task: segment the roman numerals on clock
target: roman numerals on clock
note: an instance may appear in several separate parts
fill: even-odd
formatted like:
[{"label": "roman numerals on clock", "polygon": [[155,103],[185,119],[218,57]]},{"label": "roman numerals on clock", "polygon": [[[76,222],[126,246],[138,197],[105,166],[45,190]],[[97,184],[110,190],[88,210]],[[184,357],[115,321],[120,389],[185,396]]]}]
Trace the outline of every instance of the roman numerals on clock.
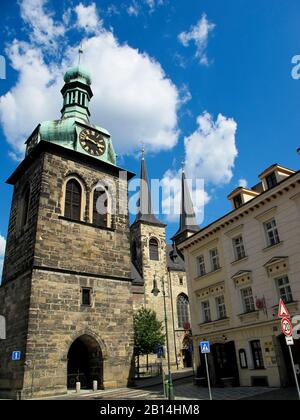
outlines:
[{"label": "roman numerals on clock", "polygon": [[84,129],[80,134],[79,138],[81,146],[85,151],[94,156],[102,156],[105,152],[106,148],[106,144],[105,140],[101,134],[91,129]]}]

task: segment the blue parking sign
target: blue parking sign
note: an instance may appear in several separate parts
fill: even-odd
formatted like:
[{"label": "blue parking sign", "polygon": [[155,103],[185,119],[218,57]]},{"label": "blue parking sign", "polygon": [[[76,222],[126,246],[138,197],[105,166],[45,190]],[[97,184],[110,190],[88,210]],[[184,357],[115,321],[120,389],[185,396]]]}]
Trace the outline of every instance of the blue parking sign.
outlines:
[{"label": "blue parking sign", "polygon": [[204,342],[200,342],[201,353],[204,354],[209,354],[210,352],[210,343],[207,341],[202,341]]},{"label": "blue parking sign", "polygon": [[19,351],[14,351],[12,354],[12,360],[15,361],[19,361],[21,358],[21,352]]}]

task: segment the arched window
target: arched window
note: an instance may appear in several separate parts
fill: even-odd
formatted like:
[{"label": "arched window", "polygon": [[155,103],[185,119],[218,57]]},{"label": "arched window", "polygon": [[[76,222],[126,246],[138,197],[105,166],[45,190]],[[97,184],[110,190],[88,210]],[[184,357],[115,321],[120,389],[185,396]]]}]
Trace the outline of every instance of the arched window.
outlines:
[{"label": "arched window", "polygon": [[79,221],[80,221],[81,217],[81,201],[82,191],[79,182],[74,179],[72,179],[67,182],[66,188],[65,203],[65,209],[64,216],[72,220]]},{"label": "arched window", "polygon": [[107,193],[108,192],[103,189],[96,189],[94,190],[93,199],[93,224],[99,227],[108,227],[108,197]]},{"label": "arched window", "polygon": [[29,216],[30,195],[30,187],[28,184],[23,191],[22,199],[21,218],[21,227],[25,226],[27,224]]},{"label": "arched window", "polygon": [[180,328],[184,328],[185,324],[189,324],[189,306],[188,297],[184,294],[182,294],[177,297],[177,307],[178,327]]},{"label": "arched window", "polygon": [[149,252],[150,260],[157,261],[159,261],[159,256],[158,241],[156,239],[152,238],[149,243]]}]

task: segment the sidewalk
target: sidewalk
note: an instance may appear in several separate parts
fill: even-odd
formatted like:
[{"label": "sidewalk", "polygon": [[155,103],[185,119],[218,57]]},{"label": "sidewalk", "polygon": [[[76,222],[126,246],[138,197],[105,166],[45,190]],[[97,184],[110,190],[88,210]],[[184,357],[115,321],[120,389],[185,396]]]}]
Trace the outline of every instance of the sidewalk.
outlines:
[{"label": "sidewalk", "polygon": [[[158,376],[158,377],[147,378],[135,379],[135,383],[134,387],[141,389],[152,387],[158,385],[162,385],[162,376]],[[173,382],[175,382],[182,379],[189,378],[192,380],[193,376],[193,369],[191,368],[185,368],[187,369],[173,370],[172,373],[172,378]]]}]

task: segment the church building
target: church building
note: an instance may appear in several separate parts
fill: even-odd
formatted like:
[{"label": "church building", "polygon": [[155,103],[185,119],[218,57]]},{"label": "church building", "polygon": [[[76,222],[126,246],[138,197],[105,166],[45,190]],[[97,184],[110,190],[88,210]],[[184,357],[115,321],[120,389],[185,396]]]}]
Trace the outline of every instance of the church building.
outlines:
[{"label": "church building", "polygon": [[[189,311],[184,261],[174,246],[168,245],[166,241],[165,225],[152,214],[149,184],[144,156],[141,165],[141,179],[147,182],[141,187],[140,211],[130,228],[128,210],[128,182],[135,175],[117,166],[112,139],[108,131],[90,122],[89,104],[93,96],[90,74],[79,65],[68,70],[64,77],[65,84],[62,89],[63,105],[60,120],[40,123],[26,142],[26,156],[7,181],[14,187],[0,295],[0,312],[7,320],[7,340],[0,340],[0,396],[10,398],[30,398],[64,394],[80,380],[82,388],[91,388],[93,381],[97,380],[99,389],[119,388],[131,385],[134,376],[133,337],[133,312],[143,306],[156,310],[159,319],[163,321],[162,296],[154,297],[151,293],[155,280],[160,288],[160,280],[164,280],[167,288],[167,306],[172,363],[178,367],[191,364],[191,350],[186,339],[189,328]],[[179,230],[173,241],[197,228],[186,224],[186,215],[183,211]],[[190,194],[185,189],[185,177],[183,173],[183,197]],[[16,351],[18,358],[12,357]]]}]

